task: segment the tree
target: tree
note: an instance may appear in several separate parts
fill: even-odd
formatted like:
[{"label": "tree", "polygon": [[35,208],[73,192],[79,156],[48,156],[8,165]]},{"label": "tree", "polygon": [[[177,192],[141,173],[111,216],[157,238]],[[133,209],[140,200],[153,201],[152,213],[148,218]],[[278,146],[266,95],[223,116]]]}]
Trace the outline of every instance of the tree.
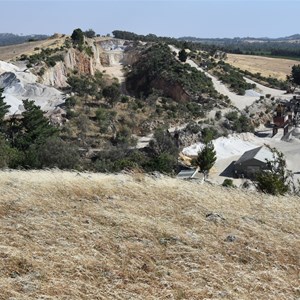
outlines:
[{"label": "tree", "polygon": [[204,173],[205,177],[207,175],[214,164],[217,158],[216,156],[216,152],[213,145],[212,141],[208,142],[207,142],[202,150],[198,152],[197,158],[195,159],[194,163],[198,166],[199,166],[202,173]]},{"label": "tree", "polygon": [[178,149],[173,139],[169,133],[168,131],[161,129],[157,129],[154,133],[153,137],[154,138],[150,140],[149,146],[151,150],[152,154],[159,155],[163,153],[168,153],[177,157],[178,157]]},{"label": "tree", "polygon": [[274,195],[282,195],[290,191],[293,186],[293,176],[291,171],[287,169],[286,165],[286,161],[284,157],[283,153],[274,148],[267,146],[271,151],[273,156],[272,160],[266,160],[267,164],[267,168],[259,172],[256,176],[254,182],[257,188],[262,192]]},{"label": "tree", "polygon": [[149,152],[150,159],[145,166],[146,171],[159,171],[165,173],[171,173],[175,170],[177,166],[178,156],[178,148],[174,140],[168,132],[162,129],[155,130],[155,132],[152,139],[149,144],[150,151]]},{"label": "tree", "polygon": [[103,95],[108,101],[111,105],[113,107],[115,103],[119,100],[121,94],[120,89],[120,88],[119,84],[112,84],[112,85],[105,87],[102,92]]},{"label": "tree", "polygon": [[84,35],[81,29],[79,28],[78,28],[74,30],[71,36],[71,38],[74,44],[76,44],[80,46],[82,46],[84,42]]},{"label": "tree", "polygon": [[39,147],[38,152],[38,159],[40,168],[49,167],[51,168],[56,167],[62,169],[75,169],[79,161],[79,155],[78,151],[75,147],[64,141],[60,138],[56,137],[50,137]]},{"label": "tree", "polygon": [[181,62],[185,62],[186,61],[188,56],[185,50],[186,49],[181,49],[183,50],[179,51],[178,55],[179,59]]},{"label": "tree", "polygon": [[87,38],[94,38],[96,35],[95,31],[93,29],[89,29],[85,31],[84,34]]},{"label": "tree", "polygon": [[18,125],[18,130],[16,136],[14,140],[13,145],[20,150],[25,151],[29,149],[33,145],[40,145],[44,143],[46,139],[50,137],[55,136],[58,132],[57,128],[56,128],[50,124],[48,118],[44,117],[43,112],[40,107],[34,104],[34,101],[27,100],[23,100],[23,103],[25,111],[22,113],[22,117],[23,117]]},{"label": "tree", "polygon": [[300,63],[299,65],[295,65],[292,67],[291,76],[292,81],[296,84],[300,85]]}]

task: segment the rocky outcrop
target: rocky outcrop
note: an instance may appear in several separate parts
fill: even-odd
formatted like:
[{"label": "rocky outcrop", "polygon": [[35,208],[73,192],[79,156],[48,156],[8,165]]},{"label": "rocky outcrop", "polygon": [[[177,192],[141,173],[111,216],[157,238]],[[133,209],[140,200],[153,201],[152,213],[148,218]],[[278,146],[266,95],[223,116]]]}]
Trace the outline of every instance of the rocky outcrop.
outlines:
[{"label": "rocky outcrop", "polygon": [[46,85],[53,86],[60,88],[67,86],[67,69],[64,63],[62,62],[58,62],[54,67],[47,69],[41,79],[42,83]]},{"label": "rocky outcrop", "polygon": [[[94,75],[97,70],[101,71],[108,67],[120,66],[122,68],[124,58],[126,57],[125,51],[131,44],[123,40],[111,39],[96,41],[91,39],[87,39],[86,47],[90,47],[92,55],[88,55],[85,50],[81,51],[74,48],[70,48],[65,52],[63,61],[56,62],[55,66],[49,68],[43,61],[39,66],[29,70],[25,66],[21,67],[8,63],[0,61],[0,87],[4,88],[4,95],[8,104],[11,105],[10,114],[21,112],[23,109],[22,104],[22,100],[27,98],[33,100],[45,111],[53,110],[57,105],[64,102],[64,98],[61,92],[56,89],[66,87],[68,76],[73,70],[80,74],[87,74]],[[44,69],[43,75],[34,75],[40,73],[41,69]]]},{"label": "rocky outcrop", "polygon": [[93,74],[94,72],[92,58],[88,57],[85,53],[72,48],[73,49],[69,49],[69,50],[65,57],[64,61],[66,68],[72,70],[76,70],[81,74]]},{"label": "rocky outcrop", "polygon": [[155,80],[149,81],[148,81],[146,77],[142,77],[137,80],[131,80],[126,82],[127,84],[127,89],[133,92],[137,95],[138,95],[146,89],[150,90],[153,88],[162,91],[165,97],[169,97],[173,99],[178,102],[186,102],[190,101],[191,97],[178,82],[172,82],[167,80],[163,78],[156,78]]},{"label": "rocky outcrop", "polygon": [[100,50],[100,61],[102,66],[107,67],[113,66],[124,63],[125,52],[127,48],[130,45],[128,41],[116,39],[110,39],[112,40],[107,40],[98,42],[98,46]]},{"label": "rocky outcrop", "polygon": [[81,52],[75,48],[70,48],[65,55],[63,62],[58,62],[54,67],[46,69],[46,70],[41,79],[42,83],[47,85],[54,86],[59,88],[67,86],[67,76],[70,71],[75,71],[81,74],[85,74],[94,75],[97,70],[102,71],[106,67],[113,67],[119,65],[126,65],[128,61],[132,62],[133,60],[132,56],[135,56],[130,52],[125,51],[131,44],[123,40],[113,39],[101,41],[96,42],[92,40],[88,40],[87,46],[91,48],[92,52],[92,56],[88,56],[84,50]]},{"label": "rocky outcrop", "polygon": [[64,98],[62,93],[53,87],[51,87],[38,83],[38,77],[26,69],[20,68],[12,64],[0,61],[0,87],[5,89],[3,95],[4,95],[6,103],[10,105],[10,114],[20,113],[24,109],[21,101],[27,99],[34,100],[36,104],[40,106],[44,111],[49,111],[54,109],[58,105],[64,102]]},{"label": "rocky outcrop", "polygon": [[164,79],[159,78],[152,82],[151,85],[154,88],[163,91],[164,95],[173,99],[178,102],[186,102],[190,101],[191,97],[178,82],[173,82],[167,81]]}]

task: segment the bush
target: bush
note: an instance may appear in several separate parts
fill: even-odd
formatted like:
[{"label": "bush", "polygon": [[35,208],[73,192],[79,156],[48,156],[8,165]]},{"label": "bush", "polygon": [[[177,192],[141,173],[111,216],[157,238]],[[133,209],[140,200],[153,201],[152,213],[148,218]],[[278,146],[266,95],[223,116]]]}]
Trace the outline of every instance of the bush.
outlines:
[{"label": "bush", "polygon": [[234,188],[235,186],[232,179],[225,179],[222,184],[223,188],[224,187]]},{"label": "bush", "polygon": [[211,127],[206,127],[201,130],[202,137],[202,141],[206,143],[207,143],[218,137],[218,132],[215,128]]},{"label": "bush", "polygon": [[177,165],[177,158],[176,158],[172,155],[166,152],[164,152],[153,158],[149,161],[145,167],[147,172],[152,171],[157,171],[163,173],[169,173],[169,174],[173,172]]},{"label": "bush", "polygon": [[38,158],[41,168],[47,167],[52,168],[56,167],[62,169],[72,169],[76,168],[79,162],[79,156],[78,149],[59,138],[55,137],[47,140],[44,144],[39,147],[38,152]]},{"label": "bush", "polygon": [[286,168],[286,162],[283,154],[275,148],[268,147],[273,155],[273,160],[267,160],[267,168],[259,172],[256,177],[254,182],[259,190],[262,192],[274,195],[282,195],[290,191],[291,191],[291,186],[293,183],[293,176],[291,171]]},{"label": "bush", "polygon": [[254,132],[254,127],[251,123],[251,119],[250,119],[245,115],[240,115],[240,117],[236,111],[234,111],[226,114],[225,117],[231,122],[228,124],[224,123],[224,126],[227,128],[239,133],[244,132]]},{"label": "bush", "polygon": [[215,119],[218,120],[220,120],[222,117],[222,112],[221,111],[217,111],[215,115]]}]

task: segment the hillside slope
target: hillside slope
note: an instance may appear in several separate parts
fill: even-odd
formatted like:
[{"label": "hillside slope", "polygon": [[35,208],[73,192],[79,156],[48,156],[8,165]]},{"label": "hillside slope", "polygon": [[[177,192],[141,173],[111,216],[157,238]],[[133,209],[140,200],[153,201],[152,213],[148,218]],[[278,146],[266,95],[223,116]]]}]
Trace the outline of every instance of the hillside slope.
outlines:
[{"label": "hillside slope", "polygon": [[140,174],[127,174],[112,175],[81,173],[71,173],[55,171],[27,172],[8,171],[0,173],[0,183],[2,194],[0,202],[0,299],[150,299],[298,299],[299,259],[299,198],[289,197],[276,197],[178,180],[170,178],[154,178]]},{"label": "hillside slope", "polygon": [[0,49],[0,60],[7,61],[15,59],[23,54],[31,55],[35,52],[34,48],[54,48],[62,46],[64,44],[66,37],[61,35],[56,35],[52,37],[44,40],[35,41],[31,42],[27,42],[20,44],[5,46],[1,46]]}]

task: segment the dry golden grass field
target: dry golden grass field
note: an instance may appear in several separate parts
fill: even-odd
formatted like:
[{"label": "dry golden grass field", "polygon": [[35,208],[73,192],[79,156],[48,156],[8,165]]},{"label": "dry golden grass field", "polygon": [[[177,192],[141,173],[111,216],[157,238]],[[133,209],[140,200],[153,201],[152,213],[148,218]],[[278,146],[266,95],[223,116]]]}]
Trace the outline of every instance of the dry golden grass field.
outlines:
[{"label": "dry golden grass field", "polygon": [[181,181],[167,177],[159,179],[141,174],[127,174],[111,175],[53,171],[1,171],[0,176],[0,300],[57,299],[61,300],[92,299],[223,299],[295,300],[300,298],[299,279],[299,234],[300,228],[299,197],[274,197],[256,193],[191,182]]},{"label": "dry golden grass field", "polygon": [[5,46],[1,46],[0,49],[0,60],[6,61],[13,60],[20,57],[22,54],[31,55],[37,52],[34,50],[37,48],[43,49],[50,48],[54,48],[61,47],[64,43],[65,39],[66,38],[59,35],[58,37],[45,39],[45,40],[36,41],[13,45]]},{"label": "dry golden grass field", "polygon": [[252,73],[261,73],[262,76],[268,77],[270,76],[278,79],[285,80],[287,75],[290,75],[292,66],[300,64],[300,61],[278,58],[272,58],[259,56],[245,55],[232,54],[228,54],[227,62],[235,67],[239,68],[243,70],[247,70]]}]

